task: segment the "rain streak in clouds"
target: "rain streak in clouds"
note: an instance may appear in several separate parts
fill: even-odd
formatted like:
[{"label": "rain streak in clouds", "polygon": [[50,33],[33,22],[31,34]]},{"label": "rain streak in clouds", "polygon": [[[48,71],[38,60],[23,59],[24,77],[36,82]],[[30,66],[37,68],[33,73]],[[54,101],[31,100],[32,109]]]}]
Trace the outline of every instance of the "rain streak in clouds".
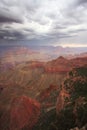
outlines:
[{"label": "rain streak in clouds", "polygon": [[43,45],[64,45],[62,46],[71,45],[76,45],[74,46],[83,45],[87,45],[87,35],[86,37],[87,29],[87,0],[1,0],[0,3],[0,43],[2,43],[2,41],[11,41],[11,43],[16,43],[17,41],[21,43],[22,42],[30,44]]}]

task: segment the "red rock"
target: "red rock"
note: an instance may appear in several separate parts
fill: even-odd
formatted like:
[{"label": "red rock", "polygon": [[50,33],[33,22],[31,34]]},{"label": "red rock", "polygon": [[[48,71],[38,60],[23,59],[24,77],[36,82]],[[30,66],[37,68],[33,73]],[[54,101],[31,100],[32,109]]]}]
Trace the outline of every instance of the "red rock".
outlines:
[{"label": "red rock", "polygon": [[23,128],[24,127],[28,126],[29,128],[29,130],[35,125],[38,120],[40,113],[40,105],[37,101],[25,96],[20,96],[22,97],[15,98],[12,103],[10,115],[10,130],[17,130],[15,129],[19,130]]},{"label": "red rock", "polygon": [[42,91],[39,96],[39,101],[42,102],[45,100],[47,100],[50,96],[51,92],[55,90],[55,92],[58,88],[58,86],[54,85],[50,85],[50,86]]},{"label": "red rock", "polygon": [[56,110],[57,114],[58,113],[64,108],[65,104],[65,98],[67,97],[69,100],[70,96],[67,92],[66,90],[62,89],[59,94],[58,99],[57,97]]}]

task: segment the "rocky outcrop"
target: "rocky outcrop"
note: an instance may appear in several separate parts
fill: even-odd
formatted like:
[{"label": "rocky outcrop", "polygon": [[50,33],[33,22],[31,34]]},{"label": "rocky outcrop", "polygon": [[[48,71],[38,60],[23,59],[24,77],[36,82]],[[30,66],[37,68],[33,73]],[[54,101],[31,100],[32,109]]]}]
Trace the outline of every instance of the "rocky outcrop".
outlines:
[{"label": "rocky outcrop", "polygon": [[72,113],[75,119],[75,122],[77,126],[81,127],[85,123],[87,122],[87,117],[86,119],[87,115],[87,66],[83,66],[83,67],[76,68],[69,72],[68,76],[67,77],[64,81],[61,86],[61,90],[57,99],[56,110],[58,115],[61,111],[64,111],[64,114],[67,110],[70,111],[70,113]]},{"label": "rocky outcrop", "polygon": [[59,94],[58,99],[57,97],[56,110],[58,114],[62,109],[63,109],[66,104],[65,102],[65,98],[69,99],[70,97],[70,95],[66,90],[62,89]]},{"label": "rocky outcrop", "polygon": [[20,96],[22,97],[15,98],[12,102],[10,114],[10,130],[16,130],[16,129],[20,130],[24,127],[28,126],[29,129],[31,129],[35,124],[38,120],[40,113],[40,104],[35,100],[29,98],[25,96]]},{"label": "rocky outcrop", "polygon": [[52,84],[47,88],[45,89],[41,92],[40,93],[37,97],[37,101],[38,99],[41,104],[42,110],[47,111],[51,108],[53,108],[55,106],[56,100],[58,93],[59,89],[58,91],[59,87],[56,85],[52,85]]},{"label": "rocky outcrop", "polygon": [[85,57],[81,58],[83,57],[79,58],[81,57],[72,59],[69,60],[61,56],[56,59],[48,62],[47,62],[46,66],[44,68],[45,72],[50,73],[54,73],[65,74],[71,70],[71,68],[78,67],[80,67],[87,64],[87,57]]},{"label": "rocky outcrop", "polygon": [[69,72],[69,75],[68,73],[67,77],[61,85],[61,89],[58,95],[56,106],[56,113],[54,108],[45,113],[45,116],[40,119],[40,123],[38,123],[34,130],[67,130],[86,130],[87,128],[87,126],[84,125],[87,124],[87,66],[83,66],[83,67],[76,68]]},{"label": "rocky outcrop", "polygon": [[47,100],[47,97],[48,99],[50,95],[53,91],[57,91],[58,87],[59,86],[54,85],[50,85],[50,86],[42,91],[38,97],[40,101],[41,102],[45,100]]}]

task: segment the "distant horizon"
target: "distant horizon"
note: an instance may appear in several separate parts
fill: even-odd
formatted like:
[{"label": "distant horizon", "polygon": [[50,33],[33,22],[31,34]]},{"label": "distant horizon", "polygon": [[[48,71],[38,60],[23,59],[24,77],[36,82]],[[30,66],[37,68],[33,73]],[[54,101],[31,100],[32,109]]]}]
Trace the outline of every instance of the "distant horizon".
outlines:
[{"label": "distant horizon", "polygon": [[83,45],[85,44],[74,44],[76,43],[71,44],[67,43],[69,44],[65,43],[67,44],[58,44],[60,45],[55,44],[49,45],[43,45],[29,44],[25,44],[21,43],[23,44],[17,44],[19,43],[15,44],[7,43],[2,43],[4,44],[0,44],[0,46],[9,46],[7,47],[11,46],[15,47],[13,46],[28,46],[41,47],[57,47],[70,48],[85,48],[86,47],[87,49],[87,44]]}]

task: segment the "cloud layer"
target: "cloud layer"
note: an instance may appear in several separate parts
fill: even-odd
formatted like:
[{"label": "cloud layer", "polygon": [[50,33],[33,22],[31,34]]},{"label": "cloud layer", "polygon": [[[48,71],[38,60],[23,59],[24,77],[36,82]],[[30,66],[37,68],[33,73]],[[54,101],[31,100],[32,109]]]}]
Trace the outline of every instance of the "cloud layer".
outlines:
[{"label": "cloud layer", "polygon": [[49,44],[56,45],[74,44],[78,45],[82,44],[86,45],[87,43],[87,38],[86,34],[87,28],[87,0],[41,0],[1,0],[0,3],[0,39],[6,41],[6,40],[17,41],[27,41],[28,44],[32,44],[32,43],[44,45],[51,45]]}]

